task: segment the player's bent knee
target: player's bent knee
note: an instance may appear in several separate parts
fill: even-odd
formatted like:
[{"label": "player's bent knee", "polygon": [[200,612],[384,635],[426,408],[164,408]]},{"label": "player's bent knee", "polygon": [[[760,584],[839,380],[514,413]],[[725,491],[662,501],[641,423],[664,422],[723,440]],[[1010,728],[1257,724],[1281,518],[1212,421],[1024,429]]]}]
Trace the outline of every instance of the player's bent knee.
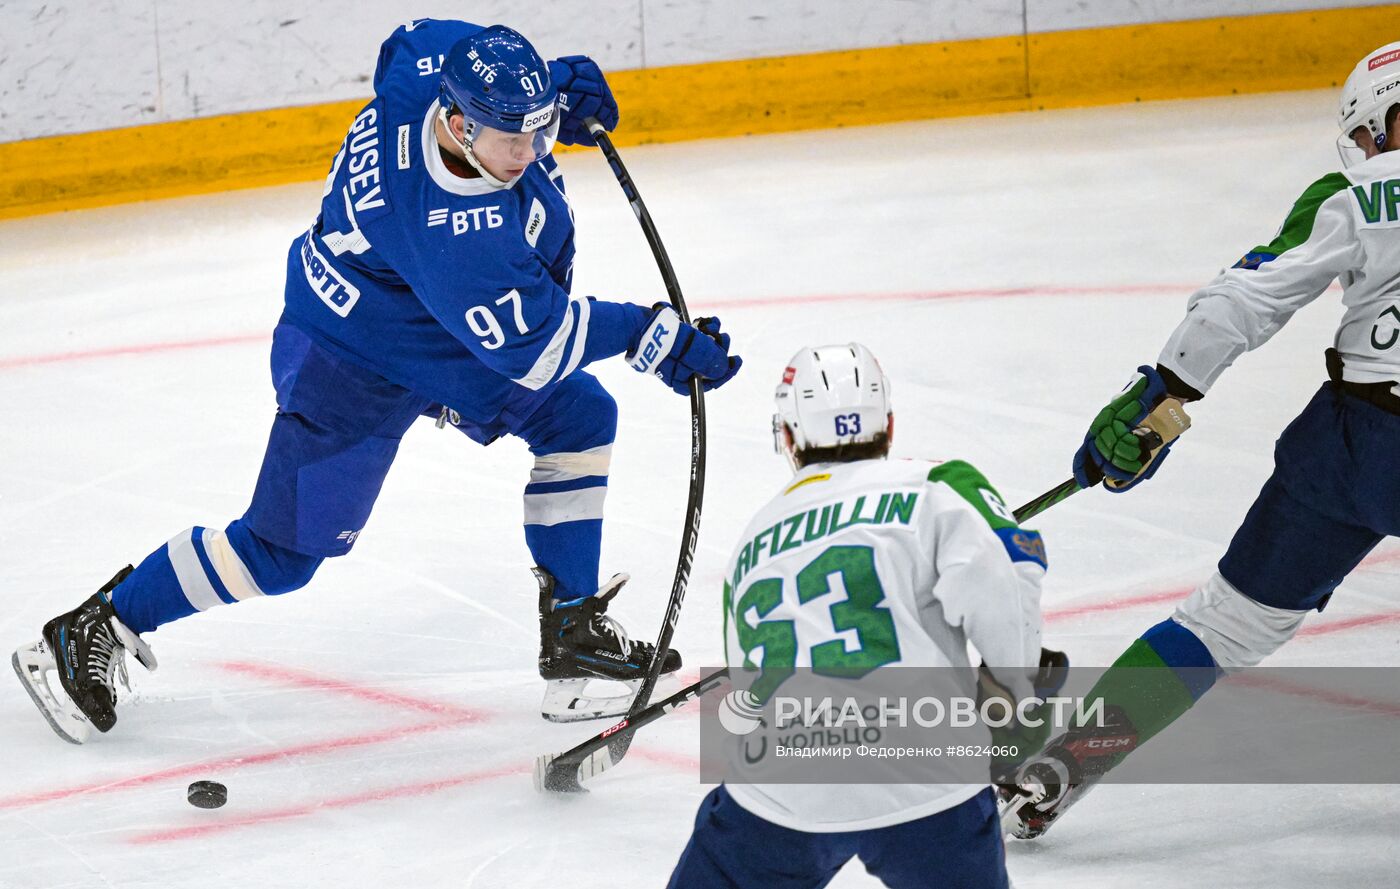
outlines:
[{"label": "player's bent knee", "polygon": [[587,425],[599,436],[605,436],[608,441],[612,441],[616,433],[618,418],[618,410],[616,400],[600,383],[589,387],[582,393],[574,409],[581,421],[586,421]]},{"label": "player's bent knee", "polygon": [[1295,635],[1307,612],[1288,610],[1262,604],[1245,595],[1217,571],[1175,610],[1173,619],[1194,634],[1208,649],[1217,666],[1226,672],[1256,665]]},{"label": "player's bent knee", "polygon": [[224,534],[236,562],[231,573],[241,572],[257,595],[277,595],[299,589],[309,583],[324,558],[299,553],[274,544],[260,537],[239,520],[229,525]]}]

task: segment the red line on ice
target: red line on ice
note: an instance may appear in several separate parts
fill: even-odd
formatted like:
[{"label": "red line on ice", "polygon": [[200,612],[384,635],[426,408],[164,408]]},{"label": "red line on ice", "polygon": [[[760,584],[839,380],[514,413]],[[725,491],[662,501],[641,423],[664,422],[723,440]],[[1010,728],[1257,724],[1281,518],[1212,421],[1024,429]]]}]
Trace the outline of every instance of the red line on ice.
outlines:
[{"label": "red line on ice", "polygon": [[[1008,288],[977,288],[900,292],[801,295],[703,300],[703,308],[713,307],[730,309],[840,302],[883,302],[898,301],[913,302],[949,299],[986,299],[1037,296],[1180,294],[1184,296],[1194,291],[1195,286],[1168,284],[1129,285],[1035,286]],[[5,358],[0,358],[0,370],[103,358],[143,355],[174,351],[270,342],[271,332],[266,332],[177,341],[153,342]]]},{"label": "red line on ice", "polygon": [[1180,588],[1169,590],[1152,592],[1108,601],[1048,610],[1043,612],[1043,619],[1046,624],[1055,623],[1072,618],[1087,615],[1122,610],[1145,605],[1179,601],[1191,593],[1192,588]]},{"label": "red line on ice", "polygon": [[1292,696],[1314,699],[1340,707],[1395,717],[1400,717],[1400,704],[1373,700],[1340,692],[1324,690],[1271,677],[1240,673],[1226,678],[1225,682],[1241,684],[1245,686]]},{"label": "red line on ice", "polygon": [[237,817],[223,818],[214,822],[141,834],[128,838],[128,844],[146,845],[191,839],[240,828],[304,817],[324,810],[339,809],[381,801],[429,794],[452,788],[530,772],[529,768],[520,764],[474,772],[454,777],[372,790],[366,792],[277,809],[264,810]]},{"label": "red line on ice", "polygon": [[[701,762],[697,757],[670,751],[647,748],[640,748],[633,746],[630,754],[645,760],[685,771],[699,773]],[[698,708],[691,708],[696,710],[698,713]]]},{"label": "red line on ice", "polygon": [[318,755],[395,741],[416,735],[437,731],[476,721],[476,715],[462,715],[453,718],[285,747],[256,753],[232,755],[164,769],[124,778],[73,786],[0,799],[0,810],[27,807],[79,795],[104,793],[144,786],[173,779],[208,775],[220,771]]},{"label": "red line on ice", "polygon": [[116,357],[244,344],[270,341],[270,332],[188,340],[147,343],[6,358],[0,358],[0,370],[48,364],[87,360],[98,358]]},{"label": "red line on ice", "polygon": [[[510,776],[528,774],[531,768],[523,765],[510,765],[470,773],[449,778],[392,786],[341,797],[259,812],[215,822],[140,834],[126,839],[130,844],[145,845],[192,839],[239,828],[284,821],[311,815],[323,810],[347,808],[376,802],[424,795]],[[634,747],[631,754],[641,759],[689,772],[698,772],[700,764],[697,758],[679,753]]]},{"label": "red line on ice", "polygon": [[449,703],[423,699],[380,689],[285,666],[247,662],[224,662],[216,665],[227,671],[302,688],[344,694],[361,699],[400,708],[440,715],[463,717],[469,720],[484,718],[484,713]]},{"label": "red line on ice", "polygon": [[1176,294],[1185,297],[1198,288],[1193,285],[1171,284],[1108,285],[1086,285],[1064,286],[1034,286],[999,288],[979,288],[852,294],[826,294],[792,295],[765,297],[701,299],[698,306],[702,310],[713,308],[745,308],[781,305],[844,302],[931,301],[949,299],[992,299],[1034,296],[1043,297],[1097,295],[1143,295]]},{"label": "red line on ice", "polygon": [[[1050,624],[1085,615],[1119,611],[1146,605],[1182,601],[1193,591],[1194,587],[1156,591],[1100,602],[1049,609],[1043,612],[1043,623]],[[1338,632],[1361,627],[1400,621],[1400,611],[1395,611],[1340,619],[1323,623],[1306,624],[1299,632],[1299,636],[1319,635]],[[1372,554],[1362,561],[1356,570],[1365,571],[1400,562],[1400,548]]]},{"label": "red line on ice", "polygon": [[1390,623],[1400,621],[1400,612],[1385,613],[1361,616],[1322,623],[1306,625],[1299,631],[1298,636],[1312,636],[1330,634],[1364,627]]}]

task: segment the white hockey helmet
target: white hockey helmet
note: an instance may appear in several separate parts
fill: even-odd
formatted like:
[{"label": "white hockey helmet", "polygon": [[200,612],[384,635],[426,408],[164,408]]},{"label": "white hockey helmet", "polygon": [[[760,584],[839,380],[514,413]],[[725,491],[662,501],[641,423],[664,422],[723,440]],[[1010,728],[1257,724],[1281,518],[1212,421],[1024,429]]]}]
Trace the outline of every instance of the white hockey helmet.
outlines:
[{"label": "white hockey helmet", "polygon": [[1360,127],[1366,127],[1379,148],[1384,148],[1387,139],[1385,121],[1387,111],[1392,105],[1400,104],[1400,42],[1392,42],[1370,53],[1357,64],[1343,86],[1339,116],[1341,132],[1337,144],[1344,166],[1349,167],[1364,159],[1364,155],[1351,136]]},{"label": "white hockey helmet", "polygon": [[795,468],[799,465],[797,454],[812,449],[834,449],[842,446],[890,441],[893,431],[893,419],[888,381],[877,360],[868,348],[858,343],[803,348],[791,359],[775,392],[777,411],[773,419],[776,452],[787,455]]}]

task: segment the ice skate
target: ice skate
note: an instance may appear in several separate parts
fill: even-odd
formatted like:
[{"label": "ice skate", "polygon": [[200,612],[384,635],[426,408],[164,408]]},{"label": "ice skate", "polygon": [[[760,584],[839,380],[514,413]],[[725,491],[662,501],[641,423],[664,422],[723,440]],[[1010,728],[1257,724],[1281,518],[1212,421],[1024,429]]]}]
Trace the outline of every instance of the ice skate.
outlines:
[{"label": "ice skate", "polygon": [[1052,740],[1043,751],[1030,759],[1018,770],[1014,783],[1001,785],[998,789],[1001,805],[1000,817],[1004,833],[1019,839],[1033,839],[1042,835],[1073,805],[1092,789],[1110,769],[1123,760],[1138,745],[1138,733],[1119,708],[1109,706],[1104,725],[1075,728]]},{"label": "ice skate", "polygon": [[124,658],[128,648],[147,670],[154,670],[157,663],[149,647],[117,619],[110,600],[110,593],[133,569],[128,565],[81,606],[46,623],[40,640],[15,652],[11,662],[32,699],[55,732],[69,743],[82,744],[90,737],[92,728],[105,733],[115,725],[116,679],[129,688]]},{"label": "ice skate", "polygon": [[[534,569],[540,588],[541,647],[538,667],[547,684],[540,712],[544,718],[559,723],[620,716],[627,712],[652,660],[655,646],[631,640],[618,622],[605,614],[608,605],[629,578],[627,574],[615,574],[594,596],[561,604],[553,598],[555,579],[541,568]],[[673,673],[682,665],[679,653],[670,649],[663,660],[662,675]],[[619,688],[610,694],[588,689],[589,685]]]}]

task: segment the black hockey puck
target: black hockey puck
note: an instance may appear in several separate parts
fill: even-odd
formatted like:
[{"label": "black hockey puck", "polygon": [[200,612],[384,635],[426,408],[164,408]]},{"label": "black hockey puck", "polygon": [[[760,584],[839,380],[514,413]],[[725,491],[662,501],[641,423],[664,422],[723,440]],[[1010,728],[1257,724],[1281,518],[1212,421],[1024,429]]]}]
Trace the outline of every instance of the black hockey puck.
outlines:
[{"label": "black hockey puck", "polygon": [[222,807],[227,801],[227,789],[225,785],[212,781],[196,781],[189,785],[187,793],[187,798],[190,804],[200,808],[211,809]]}]

